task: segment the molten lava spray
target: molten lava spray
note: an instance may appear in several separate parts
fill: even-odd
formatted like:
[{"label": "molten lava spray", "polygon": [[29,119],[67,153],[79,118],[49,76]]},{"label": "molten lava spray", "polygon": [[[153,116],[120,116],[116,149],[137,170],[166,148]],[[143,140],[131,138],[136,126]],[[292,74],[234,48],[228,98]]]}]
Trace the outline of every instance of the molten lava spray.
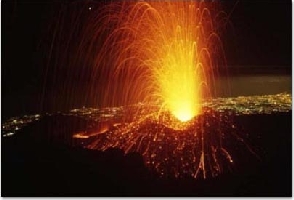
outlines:
[{"label": "molten lava spray", "polygon": [[[213,21],[210,10],[207,3],[195,1],[173,1],[151,2],[139,1],[137,2],[128,2],[112,3],[105,9],[109,14],[100,13],[103,24],[97,29],[97,34],[107,30],[111,32],[107,37],[96,59],[96,68],[100,69],[110,65],[114,66],[111,73],[109,83],[105,97],[105,103],[108,105],[112,98],[114,104],[117,104],[117,100],[123,105],[140,102],[147,104],[154,103],[162,105],[160,111],[165,111],[169,112],[180,121],[184,122],[191,119],[201,112],[202,99],[211,97],[211,86],[213,89],[214,75],[218,67],[216,59],[213,58],[214,54],[220,57],[221,45],[218,35],[214,32],[213,25]],[[117,97],[118,92],[121,96]]]},{"label": "molten lava spray", "polygon": [[197,68],[197,64],[201,63],[197,54],[197,46],[200,41],[196,39],[200,36],[200,31],[197,27],[199,27],[199,23],[196,19],[201,17],[197,15],[197,11],[195,3],[191,4],[186,4],[182,2],[176,2],[178,3],[169,4],[161,6],[157,4],[149,7],[155,9],[154,13],[149,13],[158,17],[162,21],[157,25],[156,29],[152,29],[150,35],[154,30],[154,47],[148,47],[157,53],[154,59],[150,64],[150,68],[159,87],[159,95],[167,109],[177,118],[182,121],[186,121],[190,119],[200,112],[201,86],[202,77],[199,71],[202,68]]}]

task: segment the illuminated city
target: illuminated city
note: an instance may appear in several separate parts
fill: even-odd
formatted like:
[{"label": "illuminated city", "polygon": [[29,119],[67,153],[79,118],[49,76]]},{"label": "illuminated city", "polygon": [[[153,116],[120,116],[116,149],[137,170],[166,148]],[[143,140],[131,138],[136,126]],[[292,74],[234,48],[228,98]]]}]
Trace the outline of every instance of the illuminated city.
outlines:
[{"label": "illuminated city", "polygon": [[[123,149],[125,153],[134,152],[139,152],[144,158],[146,165],[154,169],[162,176],[170,176],[181,177],[190,176],[195,178],[200,177],[204,178],[217,176],[226,165],[234,165],[234,159],[227,148],[223,143],[227,140],[231,143],[241,140],[244,145],[252,154],[256,154],[246,142],[245,133],[240,132],[237,125],[234,121],[234,116],[242,115],[265,114],[269,114],[283,112],[290,112],[292,109],[292,98],[290,94],[284,93],[275,95],[255,96],[228,98],[223,98],[215,99],[204,103],[204,114],[191,121],[184,125],[185,122],[177,122],[185,127],[177,130],[171,129],[166,125],[157,118],[156,113],[150,114],[147,118],[144,112],[146,110],[150,113],[151,109],[146,109],[145,105],[135,105],[127,107],[111,107],[103,109],[88,108],[74,109],[67,113],[62,113],[62,115],[69,116],[75,116],[84,118],[91,122],[86,130],[78,133],[72,133],[72,144],[81,146],[85,148],[100,150],[104,151],[110,148],[116,148]],[[4,137],[11,136],[24,126],[34,121],[39,120],[40,114],[30,116],[26,116],[18,118],[13,118],[2,124],[2,134]],[[206,166],[207,160],[213,160],[212,166]],[[134,120],[128,117],[128,120],[125,116],[134,116]],[[154,112],[158,109],[153,108]],[[140,112],[142,116],[138,115]]]}]

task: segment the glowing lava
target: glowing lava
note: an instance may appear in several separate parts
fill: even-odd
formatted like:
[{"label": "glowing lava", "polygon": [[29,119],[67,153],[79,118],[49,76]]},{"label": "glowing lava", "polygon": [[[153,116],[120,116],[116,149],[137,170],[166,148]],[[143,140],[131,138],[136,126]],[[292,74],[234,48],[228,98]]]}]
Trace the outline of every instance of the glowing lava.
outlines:
[{"label": "glowing lava", "polygon": [[[110,32],[103,44],[103,48],[97,53],[97,57],[95,63],[97,71],[93,73],[108,75],[109,82],[104,92],[105,106],[122,105],[128,105],[142,101],[145,105],[154,103],[162,105],[158,112],[171,112],[180,122],[186,122],[201,113],[202,100],[211,97],[214,80],[214,74],[217,70],[218,65],[217,60],[221,59],[221,44],[219,39],[213,28],[213,18],[208,6],[215,5],[196,1],[174,1],[152,2],[139,1],[137,2],[125,2],[113,3],[106,7],[107,13],[100,13],[98,19],[105,19],[97,31],[95,38],[99,37],[98,33],[105,32]],[[104,66],[113,66],[113,69],[108,69]],[[104,72],[110,70],[109,73]]]},{"label": "glowing lava", "polygon": [[175,117],[184,122],[189,120],[193,117],[200,112],[200,88],[199,86],[201,81],[195,72],[195,67],[197,64],[195,60],[195,48],[196,42],[189,42],[185,41],[178,40],[180,41],[174,41],[175,47],[166,50],[167,57],[163,61],[163,65],[160,72],[157,78],[160,87],[163,100],[167,108]]},{"label": "glowing lava", "polygon": [[[199,104],[200,96],[196,86],[198,82],[197,78],[193,72],[192,66],[183,67],[183,68],[175,66],[171,66],[172,69],[164,70],[164,72],[159,75],[159,79],[160,87],[162,91],[163,100],[166,105],[168,110],[177,118],[181,121],[187,121],[199,113],[200,109]],[[178,65],[177,63],[173,65]]]},{"label": "glowing lava", "polygon": [[[201,68],[197,68],[197,64],[201,62],[197,56],[197,49],[198,43],[197,38],[200,34],[198,33],[197,26],[199,27],[200,20],[197,17],[197,8],[194,2],[187,5],[183,3],[179,2],[175,4],[169,5],[169,9],[159,11],[160,14],[164,16],[164,27],[160,28],[167,31],[163,32],[164,36],[168,41],[162,40],[159,47],[161,50],[158,58],[160,65],[153,69],[156,73],[156,79],[159,84],[162,99],[167,108],[175,117],[184,122],[189,120],[200,112],[201,86],[201,77],[197,70],[201,70]],[[171,17],[169,17],[169,13],[172,13]]]}]

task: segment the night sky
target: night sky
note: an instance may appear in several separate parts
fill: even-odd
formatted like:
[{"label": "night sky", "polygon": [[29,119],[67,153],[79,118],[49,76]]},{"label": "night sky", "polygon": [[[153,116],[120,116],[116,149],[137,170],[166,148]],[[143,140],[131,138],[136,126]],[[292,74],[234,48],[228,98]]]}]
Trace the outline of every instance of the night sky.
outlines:
[{"label": "night sky", "polygon": [[[24,1],[8,0],[10,1],[2,1],[1,15],[2,23],[2,41],[1,45],[2,59],[1,67],[2,79],[2,118],[10,117],[15,115],[38,112],[46,110],[40,102],[43,90],[46,69],[51,68],[48,65],[48,52],[46,49],[50,48],[51,42],[48,36],[54,24],[60,10],[75,2],[75,1],[49,1],[44,0]],[[223,9],[230,14],[230,21],[233,26],[227,31],[223,37],[223,42],[228,64],[229,67],[242,66],[255,66],[264,67],[265,72],[277,67],[287,68],[290,74],[291,64],[291,48],[292,44],[291,37],[292,19],[291,15],[292,9],[291,1],[271,0],[266,1],[256,0],[241,0],[228,3],[223,3]],[[82,106],[77,101],[76,106]],[[58,88],[59,84],[54,87]]]}]

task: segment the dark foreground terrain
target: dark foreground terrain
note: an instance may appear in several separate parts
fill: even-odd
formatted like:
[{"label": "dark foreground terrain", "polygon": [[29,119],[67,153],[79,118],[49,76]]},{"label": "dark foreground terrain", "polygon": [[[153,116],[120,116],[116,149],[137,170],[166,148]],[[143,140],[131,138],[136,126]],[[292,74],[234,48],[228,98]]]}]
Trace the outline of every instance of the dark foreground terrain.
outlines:
[{"label": "dark foreground terrain", "polygon": [[[7,138],[2,138],[1,188],[3,197],[14,196],[292,196],[292,137],[291,112],[267,115],[246,115],[238,116],[236,120],[251,136],[249,141],[253,148],[257,150],[259,159],[244,155],[235,159],[236,167],[232,172],[224,173],[213,179],[199,180],[188,178],[177,179],[169,178],[159,178],[156,173],[146,168],[141,155],[134,153],[124,154],[122,150],[116,149],[109,149],[104,152],[79,148],[51,141],[67,140],[73,132],[79,131],[85,122],[79,119],[70,117],[60,117],[56,120],[50,118],[39,121],[26,127],[13,137]],[[63,134],[62,138],[53,138],[51,132],[63,130],[69,134]]]}]

